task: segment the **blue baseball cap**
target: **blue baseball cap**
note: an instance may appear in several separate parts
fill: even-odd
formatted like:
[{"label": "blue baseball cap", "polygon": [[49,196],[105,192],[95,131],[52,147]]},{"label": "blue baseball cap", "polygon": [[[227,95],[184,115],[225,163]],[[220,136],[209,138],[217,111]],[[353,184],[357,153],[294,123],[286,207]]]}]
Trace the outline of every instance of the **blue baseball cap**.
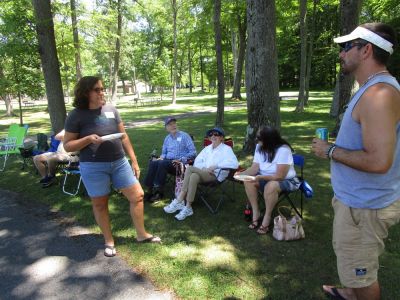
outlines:
[{"label": "blue baseball cap", "polygon": [[176,123],[176,118],[172,117],[166,117],[164,121],[165,126],[167,126],[170,122],[175,121]]},{"label": "blue baseball cap", "polygon": [[225,134],[223,129],[219,127],[214,127],[214,128],[207,131],[206,134],[208,137],[212,132],[216,132],[218,133],[222,136],[225,137]]}]

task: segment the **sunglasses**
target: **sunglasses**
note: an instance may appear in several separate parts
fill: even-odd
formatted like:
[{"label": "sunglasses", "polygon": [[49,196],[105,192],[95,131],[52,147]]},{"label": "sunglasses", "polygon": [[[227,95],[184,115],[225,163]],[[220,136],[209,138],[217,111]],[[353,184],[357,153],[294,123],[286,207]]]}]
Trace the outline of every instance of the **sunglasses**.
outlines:
[{"label": "sunglasses", "polygon": [[214,133],[210,133],[208,136],[210,137],[215,136],[222,136],[218,133],[216,132],[212,132]]},{"label": "sunglasses", "polygon": [[93,88],[92,90],[99,94],[100,92],[104,92],[106,90],[102,87],[103,88],[98,87],[97,88]]},{"label": "sunglasses", "polygon": [[341,47],[341,51],[343,51],[343,50],[347,53],[349,51],[354,47],[358,47],[356,48],[360,49],[366,45],[368,43],[354,42],[347,42],[345,43],[340,45]]}]

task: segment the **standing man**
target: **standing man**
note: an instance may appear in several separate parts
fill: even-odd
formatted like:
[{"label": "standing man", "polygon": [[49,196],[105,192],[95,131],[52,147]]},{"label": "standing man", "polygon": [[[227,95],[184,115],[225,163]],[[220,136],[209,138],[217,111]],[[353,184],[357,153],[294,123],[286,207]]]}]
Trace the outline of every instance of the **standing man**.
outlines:
[{"label": "standing man", "polygon": [[332,286],[323,286],[324,292],[339,299],[380,299],[380,289],[377,276],[379,265],[378,257],[384,250],[384,239],[388,234],[388,228],[399,222],[400,216],[400,89],[398,81],[388,73],[386,66],[395,44],[395,32],[390,26],[380,23],[369,23],[358,26],[351,34],[333,39],[341,46],[340,59],[343,73],[354,75],[359,85],[359,89],[353,96],[345,113],[335,145],[319,139],[313,139],[312,151],[319,157],[331,159],[331,178],[334,194],[332,205],[334,210],[333,239],[333,246],[337,259],[337,265],[340,281],[345,288],[339,289]]},{"label": "standing man", "polygon": [[166,129],[169,134],[165,138],[163,143],[161,156],[158,158],[152,158],[149,163],[148,171],[144,181],[145,186],[147,187],[148,191],[144,198],[148,201],[154,202],[163,197],[164,186],[166,179],[167,173],[175,173],[175,169],[174,162],[181,162],[185,163],[189,160],[194,159],[196,155],[196,150],[192,139],[189,134],[178,130],[176,118],[172,117],[166,117],[164,124]]}]

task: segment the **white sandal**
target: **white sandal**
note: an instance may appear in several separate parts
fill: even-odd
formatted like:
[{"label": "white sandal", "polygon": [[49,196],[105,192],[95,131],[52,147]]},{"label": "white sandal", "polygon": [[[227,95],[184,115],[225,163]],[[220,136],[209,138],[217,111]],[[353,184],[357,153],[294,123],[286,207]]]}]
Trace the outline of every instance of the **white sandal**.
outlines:
[{"label": "white sandal", "polygon": [[116,254],[116,248],[113,246],[105,245],[104,254],[107,257],[114,257]]}]

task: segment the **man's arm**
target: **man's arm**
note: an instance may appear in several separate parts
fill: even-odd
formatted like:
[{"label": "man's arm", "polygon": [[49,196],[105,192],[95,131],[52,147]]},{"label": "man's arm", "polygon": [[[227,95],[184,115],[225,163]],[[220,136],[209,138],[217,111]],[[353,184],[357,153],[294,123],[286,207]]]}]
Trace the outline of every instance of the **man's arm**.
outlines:
[{"label": "man's arm", "polygon": [[[333,159],[350,167],[361,171],[375,173],[386,173],[390,168],[392,164],[394,156],[396,141],[396,128],[400,118],[400,94],[392,87],[386,84],[376,84],[366,91],[353,111],[353,119],[360,123],[362,132],[363,149],[359,150],[349,150],[338,147],[333,151],[332,156]],[[313,144],[313,149],[316,155],[321,157],[325,157],[326,150],[329,145],[318,139],[314,139]]]}]

